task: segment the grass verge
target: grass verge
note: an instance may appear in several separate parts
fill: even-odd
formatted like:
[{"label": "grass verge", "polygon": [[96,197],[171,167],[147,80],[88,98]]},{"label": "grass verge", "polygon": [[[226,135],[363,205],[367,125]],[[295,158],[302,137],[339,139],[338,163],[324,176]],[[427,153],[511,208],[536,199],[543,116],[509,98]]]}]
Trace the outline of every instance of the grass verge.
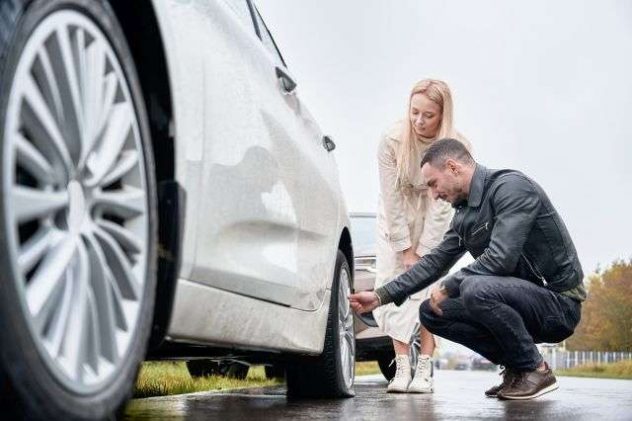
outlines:
[{"label": "grass verge", "polygon": [[366,362],[356,362],[355,367],[355,372],[356,376],[367,375],[378,374],[382,374],[376,361],[368,361]]},{"label": "grass verge", "polygon": [[560,370],[556,370],[554,374],[561,376],[586,377],[620,379],[632,379],[632,361],[618,361],[620,362],[605,364],[588,364],[575,367],[571,369]]},{"label": "grass verge", "polygon": [[215,390],[224,390],[251,387],[259,387],[280,384],[280,380],[266,379],[263,365],[250,367],[247,378],[243,380],[217,376],[213,376],[197,378],[192,378],[187,370],[185,362],[181,361],[173,362],[162,362],[145,362],[142,366],[135,386],[134,398],[142,398],[156,396],[161,396]]},{"label": "grass verge", "polygon": [[[272,379],[266,379],[264,366],[255,366],[251,367],[245,380],[241,380],[217,376],[212,376],[200,378],[192,378],[189,373],[184,362],[159,361],[161,362],[145,362],[142,366],[135,386],[134,398],[143,398],[155,396],[163,396],[179,394],[215,390],[225,390],[252,387],[260,387],[281,384],[282,380]],[[361,362],[356,364],[356,375],[380,374],[380,370],[376,362]]]}]

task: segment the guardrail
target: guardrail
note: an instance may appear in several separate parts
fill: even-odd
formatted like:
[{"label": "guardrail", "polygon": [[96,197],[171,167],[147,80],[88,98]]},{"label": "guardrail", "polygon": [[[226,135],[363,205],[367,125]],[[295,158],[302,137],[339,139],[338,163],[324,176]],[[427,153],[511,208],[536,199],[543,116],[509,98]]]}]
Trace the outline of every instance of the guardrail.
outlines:
[{"label": "guardrail", "polygon": [[615,362],[632,360],[632,352],[613,352],[591,351],[568,351],[555,348],[542,348],[541,352],[545,360],[553,370],[560,369],[567,369],[586,364],[606,364]]}]

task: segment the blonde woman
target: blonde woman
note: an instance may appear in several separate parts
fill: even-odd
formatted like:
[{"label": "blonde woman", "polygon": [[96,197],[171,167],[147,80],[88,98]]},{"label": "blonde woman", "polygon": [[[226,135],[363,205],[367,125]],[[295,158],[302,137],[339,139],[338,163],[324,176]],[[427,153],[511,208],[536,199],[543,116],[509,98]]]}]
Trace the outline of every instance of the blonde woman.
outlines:
[{"label": "blonde woman", "polygon": [[[453,128],[453,107],[450,89],[444,81],[426,79],[415,84],[409,97],[406,117],[385,133],[380,143],[378,153],[380,188],[377,222],[378,227],[376,288],[380,287],[411,267],[425,254],[440,242],[448,228],[453,214],[451,206],[444,201],[432,199],[421,173],[420,163],[425,150],[437,139],[449,137],[461,140],[469,148],[469,144]],[[398,307],[392,304],[379,307],[372,312],[381,329],[392,338],[395,352],[396,374],[388,386],[387,392],[431,393],[433,389],[432,358],[436,345],[434,336],[422,326],[420,334],[421,350],[417,365],[412,376],[409,355],[409,342],[419,318],[419,306],[429,292],[423,290]]]}]

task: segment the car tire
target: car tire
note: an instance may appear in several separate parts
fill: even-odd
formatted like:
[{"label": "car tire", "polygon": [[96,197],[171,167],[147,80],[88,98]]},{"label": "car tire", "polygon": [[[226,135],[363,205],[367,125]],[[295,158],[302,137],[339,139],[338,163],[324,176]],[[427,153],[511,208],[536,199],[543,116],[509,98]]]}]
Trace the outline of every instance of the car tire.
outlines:
[{"label": "car tire", "polygon": [[219,376],[238,379],[242,380],[246,378],[249,371],[249,365],[236,362],[228,362],[224,361],[220,362],[209,360],[191,360],[186,362],[187,368],[190,374],[193,378],[213,376]]},{"label": "car tire", "polygon": [[5,415],[9,418],[22,418],[17,411],[18,409],[14,403],[16,399],[13,389],[10,384],[7,377],[4,372],[0,368],[0,407]]},{"label": "car tire", "polygon": [[342,252],[338,250],[334,274],[323,352],[317,357],[310,357],[298,358],[288,363],[286,374],[288,398],[337,398],[354,396],[353,385],[355,366],[355,337],[353,327],[353,317],[348,300],[351,284],[351,272],[345,256]]},{"label": "car tire", "polygon": [[389,352],[385,352],[377,358],[377,362],[380,370],[385,379],[390,382],[395,375],[396,370],[396,366],[394,362],[395,354],[392,350]]},{"label": "car tire", "polygon": [[8,386],[18,397],[8,405],[28,419],[103,419],[116,417],[130,397],[140,364],[144,358],[152,320],[156,283],[156,256],[157,226],[154,170],[148,119],[132,56],[116,18],[107,1],[81,0],[5,0],[0,8],[0,171],[0,332],[0,370],[5,372]]}]

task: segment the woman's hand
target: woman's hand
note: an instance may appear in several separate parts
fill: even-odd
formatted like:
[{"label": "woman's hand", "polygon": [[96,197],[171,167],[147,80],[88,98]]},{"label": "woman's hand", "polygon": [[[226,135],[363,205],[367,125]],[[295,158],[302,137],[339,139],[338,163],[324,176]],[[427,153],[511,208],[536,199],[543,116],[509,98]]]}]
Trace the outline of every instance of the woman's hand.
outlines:
[{"label": "woman's hand", "polygon": [[415,252],[415,250],[411,247],[402,252],[403,254],[403,263],[406,270],[406,271],[410,270],[411,267],[415,265],[420,258]]},{"label": "woman's hand", "polygon": [[356,293],[349,295],[350,304],[352,308],[355,312],[359,314],[366,313],[373,310],[379,306],[379,300],[376,293],[372,291],[364,291]]}]

